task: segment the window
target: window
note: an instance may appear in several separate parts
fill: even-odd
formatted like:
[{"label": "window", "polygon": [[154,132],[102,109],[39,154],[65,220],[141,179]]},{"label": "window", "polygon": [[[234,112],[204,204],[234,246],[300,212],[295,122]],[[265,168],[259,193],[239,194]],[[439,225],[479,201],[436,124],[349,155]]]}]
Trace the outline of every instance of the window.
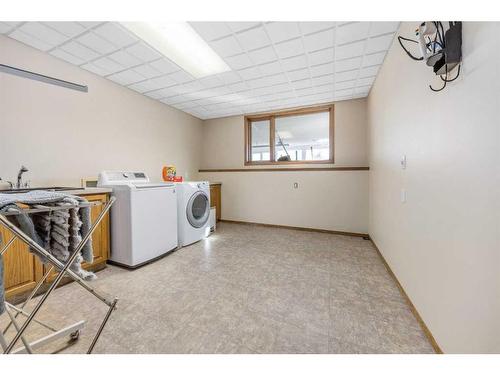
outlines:
[{"label": "window", "polygon": [[272,164],[296,164],[319,163],[333,163],[333,140],[334,106],[327,106],[280,112],[259,116],[245,116],[245,165]]}]

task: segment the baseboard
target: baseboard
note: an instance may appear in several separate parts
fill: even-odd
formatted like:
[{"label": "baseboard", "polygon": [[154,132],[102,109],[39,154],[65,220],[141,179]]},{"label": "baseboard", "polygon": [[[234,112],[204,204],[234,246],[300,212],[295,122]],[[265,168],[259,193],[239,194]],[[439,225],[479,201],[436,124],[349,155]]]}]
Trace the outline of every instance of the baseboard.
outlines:
[{"label": "baseboard", "polygon": [[298,230],[305,231],[322,233],[326,233],[340,235],[352,236],[361,237],[365,239],[370,239],[368,234],[352,232],[339,231],[322,229],[304,227],[300,227],[281,225],[261,223],[254,222],[231,220],[221,219],[218,221],[223,222],[257,226],[278,228]]},{"label": "baseboard", "polygon": [[371,237],[370,239],[387,270],[397,285],[399,289],[407,301],[413,314],[427,337],[434,350],[438,354],[443,354],[443,352],[429,329],[420,315],[418,311],[411,300],[399,281],[387,262],[374,241]]}]

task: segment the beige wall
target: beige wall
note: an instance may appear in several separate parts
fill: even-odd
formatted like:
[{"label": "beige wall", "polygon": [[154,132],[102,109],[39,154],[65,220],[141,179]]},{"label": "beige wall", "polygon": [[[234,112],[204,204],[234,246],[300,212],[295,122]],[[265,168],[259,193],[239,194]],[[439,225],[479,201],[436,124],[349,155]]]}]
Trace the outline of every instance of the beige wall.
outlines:
[{"label": "beige wall", "polygon": [[21,163],[31,170],[26,176],[35,186],[59,184],[79,185],[81,177],[95,176],[103,169],[121,169],[144,170],[155,180],[161,180],[161,167],[166,164],[176,164],[180,175],[196,178],[200,162],[201,120],[127,89],[112,82],[6,37],[0,36],[1,63],[89,86],[89,93],[83,93],[6,74],[0,72],[0,177],[6,180],[14,180]]},{"label": "beige wall", "polygon": [[[431,82],[438,85],[430,68],[421,63],[410,60],[395,41],[369,96],[368,107],[370,159],[370,211],[369,232],[443,350],[450,353],[465,353],[500,352],[500,147],[500,104],[499,100],[500,84],[499,65],[500,23],[463,23],[463,69],[461,77],[440,93],[432,93],[427,86]],[[402,24],[400,34],[411,36],[416,23]],[[407,170],[400,169],[400,157],[407,154]],[[407,203],[401,203],[400,194],[402,188],[407,192]]]},{"label": "beige wall", "polygon": [[[223,182],[222,205],[222,219],[353,232],[367,233],[368,192],[368,171],[345,171],[339,172],[309,171],[307,172],[221,172],[200,173],[200,178]],[[234,168],[244,168],[244,127],[242,115],[205,121],[203,128],[203,147],[202,168],[207,169]],[[335,166],[367,166],[366,100],[354,100],[335,103]],[[298,189],[293,188],[294,182],[298,183]]]}]

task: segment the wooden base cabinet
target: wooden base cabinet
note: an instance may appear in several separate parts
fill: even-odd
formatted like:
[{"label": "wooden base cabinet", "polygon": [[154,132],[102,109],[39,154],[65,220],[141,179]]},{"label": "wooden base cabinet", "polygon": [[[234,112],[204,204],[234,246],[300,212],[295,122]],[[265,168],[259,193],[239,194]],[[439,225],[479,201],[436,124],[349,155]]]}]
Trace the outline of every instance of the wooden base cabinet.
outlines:
[{"label": "wooden base cabinet", "polygon": [[216,208],[216,219],[218,222],[221,218],[221,184],[211,184],[210,187],[210,206]]},{"label": "wooden base cabinet", "polygon": [[[6,298],[14,302],[20,300],[32,290],[38,281],[42,278],[47,266],[42,264],[38,257],[30,253],[27,246],[17,239],[4,255],[4,281]],[[82,263],[83,269],[95,271],[104,268],[109,257],[110,245],[109,215],[106,215],[94,232],[92,237],[93,245],[94,259],[92,263]],[[90,202],[101,201],[102,205],[92,207],[91,212],[91,217],[92,221],[96,220],[104,205],[108,200],[108,194],[96,194],[94,195],[82,195]],[[0,231],[4,240],[4,243],[12,237],[11,233],[1,226]],[[56,273],[54,270],[47,279],[47,283],[52,281],[55,277]],[[69,280],[71,279],[65,278],[62,280]]]}]

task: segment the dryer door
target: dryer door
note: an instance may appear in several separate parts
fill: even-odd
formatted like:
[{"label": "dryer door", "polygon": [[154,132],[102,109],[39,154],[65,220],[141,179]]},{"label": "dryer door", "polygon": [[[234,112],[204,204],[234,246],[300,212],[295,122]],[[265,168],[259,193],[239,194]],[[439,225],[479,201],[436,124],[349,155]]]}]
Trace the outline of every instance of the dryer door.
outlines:
[{"label": "dryer door", "polygon": [[210,210],[209,198],[203,191],[198,191],[193,194],[189,200],[186,208],[186,212],[187,218],[189,222],[192,226],[196,228],[200,228],[204,226],[207,222],[209,218]]}]

